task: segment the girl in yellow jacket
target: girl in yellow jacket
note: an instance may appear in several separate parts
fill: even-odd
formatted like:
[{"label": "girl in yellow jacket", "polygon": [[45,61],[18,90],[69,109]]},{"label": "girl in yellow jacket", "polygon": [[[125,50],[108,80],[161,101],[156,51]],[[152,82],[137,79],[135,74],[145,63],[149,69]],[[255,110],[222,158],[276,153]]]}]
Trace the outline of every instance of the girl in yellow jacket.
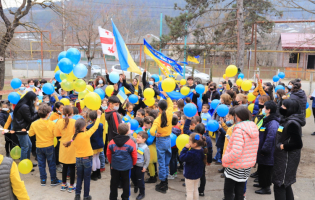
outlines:
[{"label": "girl in yellow jacket", "polygon": [[150,128],[150,133],[152,136],[156,136],[156,147],[158,159],[159,167],[159,178],[162,182],[156,186],[156,191],[164,193],[168,190],[168,183],[167,179],[168,173],[168,168],[172,153],[171,150],[171,144],[170,135],[172,132],[173,105],[172,101],[164,91],[160,92],[166,97],[166,101],[159,101],[158,106],[160,114],[154,121],[151,130]]},{"label": "girl in yellow jacket", "polygon": [[[75,162],[76,164],[75,150],[74,146],[71,146],[67,148],[63,145],[60,145],[59,154],[59,162],[63,163],[62,176],[62,182],[61,191],[65,191],[67,188],[70,193],[75,190],[74,184],[75,178]],[[73,115],[73,110],[71,106],[65,106],[63,109],[63,113],[65,117],[65,118],[57,121],[54,132],[54,136],[60,138],[59,140],[62,144],[72,139],[73,136],[75,132],[75,120],[69,118]],[[68,168],[70,171],[70,186],[67,186],[67,178]]]},{"label": "girl in yellow jacket", "polygon": [[56,102],[53,108],[53,112],[54,111],[50,116],[49,120],[53,121],[57,120],[62,119],[63,111],[64,104],[60,102]]}]

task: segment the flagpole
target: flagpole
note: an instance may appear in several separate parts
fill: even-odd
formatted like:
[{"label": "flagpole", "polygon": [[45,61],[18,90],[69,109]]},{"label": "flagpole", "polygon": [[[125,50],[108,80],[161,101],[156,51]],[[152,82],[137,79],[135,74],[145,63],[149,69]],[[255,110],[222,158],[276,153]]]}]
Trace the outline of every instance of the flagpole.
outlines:
[{"label": "flagpole", "polygon": [[107,72],[107,68],[106,61],[105,54],[102,54],[105,56],[103,56],[105,65],[105,69]]},{"label": "flagpole", "polygon": [[[184,66],[183,77],[185,80],[185,73],[186,63],[185,65],[186,59],[186,50],[187,38],[187,34],[185,34],[184,49]],[[187,22],[186,20],[185,27],[185,32],[187,29]],[[186,17],[187,19],[187,15],[186,13]],[[187,11],[186,12],[187,14]]]},{"label": "flagpole", "polygon": [[[162,32],[163,18],[163,13],[161,13],[160,16],[160,51],[162,54],[161,50],[161,46],[162,40],[161,42]],[[161,75],[161,70],[159,66],[159,75]]]}]

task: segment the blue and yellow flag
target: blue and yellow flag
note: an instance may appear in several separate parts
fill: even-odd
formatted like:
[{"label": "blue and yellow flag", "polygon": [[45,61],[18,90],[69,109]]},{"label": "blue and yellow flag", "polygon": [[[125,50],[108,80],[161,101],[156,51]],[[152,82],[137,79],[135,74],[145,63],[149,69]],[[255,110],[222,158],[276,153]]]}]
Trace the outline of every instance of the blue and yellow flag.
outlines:
[{"label": "blue and yellow flag", "polygon": [[199,62],[196,57],[188,56],[187,61],[192,62],[199,64]]},{"label": "blue and yellow flag", "polygon": [[132,58],[122,37],[120,34],[113,21],[112,20],[113,32],[117,46],[117,50],[120,64],[122,70],[136,73],[140,75],[142,74],[141,70],[138,67]]}]

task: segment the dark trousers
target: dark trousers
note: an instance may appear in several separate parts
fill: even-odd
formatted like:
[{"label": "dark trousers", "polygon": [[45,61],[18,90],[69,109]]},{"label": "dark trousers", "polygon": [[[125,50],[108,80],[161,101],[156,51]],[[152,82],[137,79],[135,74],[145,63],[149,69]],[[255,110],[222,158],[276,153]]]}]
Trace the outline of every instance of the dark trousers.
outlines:
[{"label": "dark trousers", "polygon": [[90,188],[90,183],[92,167],[92,156],[88,156],[90,157],[80,158],[76,158],[77,176],[76,192],[75,193],[80,195],[81,193],[82,187],[82,183],[84,180],[84,197],[88,197],[89,196]]},{"label": "dark trousers", "polygon": [[129,197],[129,189],[130,185],[129,174],[130,170],[123,171],[119,171],[114,169],[111,169],[111,173],[110,190],[110,200],[117,200],[118,194],[118,185],[121,179],[121,182],[123,190],[121,197],[123,200],[127,200]]},{"label": "dark trousers", "polygon": [[6,154],[9,154],[13,147],[14,146],[11,140],[11,134],[6,134],[4,135],[5,139],[5,146]]},{"label": "dark trousers", "polygon": [[56,146],[55,149],[56,165],[59,165],[60,164],[59,159],[59,155],[60,143],[59,139],[62,137],[57,137],[57,141],[58,141]]},{"label": "dark trousers", "polygon": [[31,137],[30,138],[30,139],[32,143],[32,147],[31,151],[33,156],[36,157],[37,157],[36,152],[36,136],[35,135]]},{"label": "dark trousers", "polygon": [[315,108],[312,108],[314,120],[315,122]]},{"label": "dark trousers", "polygon": [[271,166],[259,164],[258,179],[259,177],[259,185],[264,188],[266,187],[270,187],[271,185],[271,180],[272,176],[273,166]]},{"label": "dark trousers", "polygon": [[63,164],[62,177],[62,182],[65,183],[67,182],[67,176],[69,173],[70,177],[70,185],[73,185],[75,180],[75,164]]},{"label": "dark trousers", "polygon": [[104,148],[104,151],[105,159],[107,154],[106,155],[107,151],[108,141],[108,135],[106,135],[106,137],[104,146],[103,150]]},{"label": "dark trousers", "polygon": [[200,187],[198,188],[199,192],[200,193],[204,193],[206,182],[205,172],[205,168],[204,167],[203,174],[200,179]]},{"label": "dark trousers", "polygon": [[275,200],[294,200],[294,197],[291,185],[285,188],[285,186],[283,185],[280,187],[279,187],[276,185],[274,185],[274,192]]},{"label": "dark trousers", "polygon": [[176,173],[177,171],[177,161],[178,149],[176,148],[172,148],[172,154],[170,162],[170,175],[172,175]]},{"label": "dark trousers", "polygon": [[244,198],[244,192],[245,182],[237,182],[231,179],[227,178],[225,178],[224,188],[224,192],[225,200],[243,200]]},{"label": "dark trousers", "polygon": [[142,172],[143,168],[144,167],[134,166],[131,171],[131,179],[134,185],[134,187],[138,187],[140,191],[140,194],[145,194],[144,176],[144,174],[146,173]]}]

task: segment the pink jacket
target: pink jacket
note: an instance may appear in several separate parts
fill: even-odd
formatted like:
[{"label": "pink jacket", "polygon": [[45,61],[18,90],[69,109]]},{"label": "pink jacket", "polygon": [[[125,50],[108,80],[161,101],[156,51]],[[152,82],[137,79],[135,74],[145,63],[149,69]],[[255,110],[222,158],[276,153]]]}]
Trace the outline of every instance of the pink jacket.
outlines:
[{"label": "pink jacket", "polygon": [[258,128],[254,122],[250,121],[245,121],[235,125],[232,132],[232,135],[230,139],[226,150],[222,160],[222,163],[224,167],[239,169],[243,169],[252,167],[256,164],[257,153],[259,142],[259,133]]}]

